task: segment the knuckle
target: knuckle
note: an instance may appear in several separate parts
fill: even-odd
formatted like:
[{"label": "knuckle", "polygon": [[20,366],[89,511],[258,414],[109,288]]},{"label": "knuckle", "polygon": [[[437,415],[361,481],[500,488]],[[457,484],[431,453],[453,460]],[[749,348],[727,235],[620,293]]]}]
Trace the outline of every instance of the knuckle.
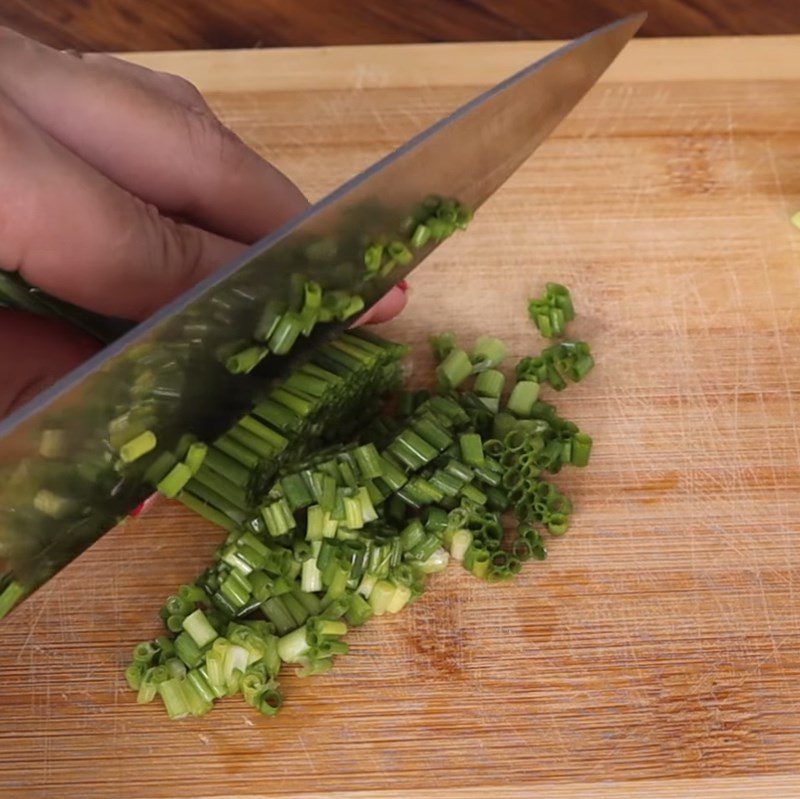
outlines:
[{"label": "knuckle", "polygon": [[170,220],[166,227],[166,237],[169,241],[169,248],[175,255],[176,272],[175,276],[181,291],[196,282],[203,259],[203,246],[200,233],[197,229],[182,223]]},{"label": "knuckle", "polygon": [[155,244],[154,263],[159,264],[165,279],[170,286],[174,286],[176,295],[194,282],[203,258],[203,248],[200,233],[197,229],[160,215],[159,209],[146,203],[146,213],[148,217],[148,227],[153,233],[152,239]]},{"label": "knuckle", "polygon": [[163,72],[155,72],[156,77],[172,98],[191,110],[210,113],[208,106],[202,94],[193,83],[182,77],[171,73]]},{"label": "knuckle", "polygon": [[82,53],[79,57],[84,64],[95,68],[100,71],[106,71],[114,68],[120,63],[119,59],[106,53]]},{"label": "knuckle", "polygon": [[188,121],[190,132],[190,141],[195,163],[205,172],[209,170],[214,174],[219,174],[222,165],[229,171],[240,168],[247,156],[247,151],[238,137],[228,128],[209,109],[203,113],[190,113]]},{"label": "knuckle", "polygon": [[204,260],[204,244],[201,232],[197,229],[163,216],[157,207],[138,199],[136,214],[130,217],[128,233],[136,238],[143,249],[143,285],[148,285],[149,289],[131,300],[133,318],[144,318],[155,311],[163,302],[168,302],[190,287],[201,277]]}]

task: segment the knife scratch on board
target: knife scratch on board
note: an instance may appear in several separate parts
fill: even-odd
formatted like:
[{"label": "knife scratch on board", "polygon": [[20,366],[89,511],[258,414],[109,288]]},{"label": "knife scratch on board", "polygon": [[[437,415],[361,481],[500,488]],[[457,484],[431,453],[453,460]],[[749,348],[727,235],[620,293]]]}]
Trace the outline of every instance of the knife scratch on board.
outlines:
[{"label": "knife scratch on board", "polygon": [[301,732],[297,737],[297,741],[299,742],[308,766],[312,772],[317,773],[318,768],[314,758],[312,758],[308,750],[303,734]]},{"label": "knife scratch on board", "polygon": [[22,658],[29,646],[37,630],[38,625],[48,607],[48,602],[42,602],[41,607],[33,618],[28,626],[28,632],[25,639],[18,649],[16,661],[18,665],[22,662]]}]

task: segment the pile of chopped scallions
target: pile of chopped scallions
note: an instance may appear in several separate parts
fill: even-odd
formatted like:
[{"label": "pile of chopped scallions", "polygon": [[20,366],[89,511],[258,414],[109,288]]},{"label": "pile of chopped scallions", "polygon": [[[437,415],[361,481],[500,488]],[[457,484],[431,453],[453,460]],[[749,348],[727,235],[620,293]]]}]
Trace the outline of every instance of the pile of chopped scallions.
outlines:
[{"label": "pile of chopped scallions", "polygon": [[[282,703],[277,678],[283,663],[297,664],[301,676],[324,673],[348,647],[344,639],[349,627],[362,625],[373,616],[399,612],[423,593],[429,575],[445,568],[451,558],[487,582],[507,581],[527,562],[546,558],[546,536],[562,536],[568,529],[573,505],[545,475],[588,463],[593,440],[538,396],[545,385],[557,390],[583,378],[594,364],[587,344],[564,340],[518,362],[514,384],[507,388],[502,366],[507,347],[495,337],[481,336],[466,350],[450,332],[430,340],[438,363],[436,390],[402,391],[401,360],[407,348],[358,329],[321,346],[222,436],[208,444],[186,437],[178,451],[161,456],[148,475],[159,490],[228,531],[211,564],[192,584],[183,585],[160,609],[167,634],[137,646],[124,676],[141,704],[160,697],[170,718],[204,715],[218,699],[237,694],[266,716],[277,713]],[[574,313],[567,289],[548,283],[546,298],[537,302],[534,322],[547,336],[561,334]],[[123,461],[153,450],[155,442],[143,434],[119,449]],[[383,269],[375,247],[365,249],[366,269]],[[408,235],[418,242],[425,236],[418,225]]]}]

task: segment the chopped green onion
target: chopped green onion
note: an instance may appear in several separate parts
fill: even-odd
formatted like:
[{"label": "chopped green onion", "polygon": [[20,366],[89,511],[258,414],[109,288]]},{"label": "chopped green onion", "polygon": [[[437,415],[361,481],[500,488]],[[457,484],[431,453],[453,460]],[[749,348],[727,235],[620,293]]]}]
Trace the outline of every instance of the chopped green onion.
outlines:
[{"label": "chopped green onion", "polygon": [[184,631],[177,635],[174,642],[174,649],[177,656],[184,664],[190,668],[198,667],[203,662],[203,654],[201,649],[189,634]]},{"label": "chopped green onion", "polygon": [[301,474],[289,474],[280,479],[279,483],[283,491],[284,496],[293,511],[304,508],[312,504],[314,499]]},{"label": "chopped green onion", "polygon": [[385,580],[379,580],[374,586],[369,596],[369,603],[374,615],[380,616],[388,612],[390,606],[395,595],[396,587],[393,583]]},{"label": "chopped green onion", "polygon": [[432,416],[428,415],[412,420],[411,425],[412,429],[422,438],[438,450],[442,451],[454,442],[452,438],[445,429],[438,425]]},{"label": "chopped green onion", "polygon": [[346,613],[346,617],[348,625],[353,626],[361,626],[373,616],[373,609],[367,600],[359,593],[355,593],[350,596],[348,609]]},{"label": "chopped green onion", "polygon": [[20,583],[12,581],[0,593],[0,619],[7,615],[20,600],[25,595],[25,591]]},{"label": "chopped green onion", "polygon": [[295,520],[288,503],[285,499],[281,499],[271,504],[261,508],[261,514],[271,536],[278,537],[288,532],[296,526]]},{"label": "chopped green onion", "polygon": [[485,462],[482,440],[480,435],[476,433],[465,433],[460,436],[459,443],[462,457],[465,463],[471,466],[478,467],[482,466]]},{"label": "chopped green onion", "polygon": [[286,354],[291,350],[300,334],[303,330],[305,322],[297,313],[289,311],[282,315],[275,326],[269,338],[268,343],[269,350],[278,355],[282,355]]},{"label": "chopped green onion", "polygon": [[473,535],[468,529],[458,529],[452,534],[450,546],[450,554],[453,559],[459,561],[463,561],[466,553],[473,541]]},{"label": "chopped green onion", "polygon": [[449,562],[449,552],[439,545],[427,558],[420,563],[418,568],[425,574],[430,574],[445,570]]},{"label": "chopped green onion", "polygon": [[384,251],[383,245],[379,244],[373,244],[365,249],[364,256],[364,262],[367,272],[372,274],[376,273],[380,270]]},{"label": "chopped green onion", "polygon": [[295,663],[299,662],[305,656],[309,649],[309,645],[307,639],[308,631],[306,626],[301,626],[280,638],[278,642],[278,654],[283,662]]},{"label": "chopped green onion", "polygon": [[411,599],[412,595],[411,588],[404,585],[397,585],[391,598],[386,607],[386,612],[394,614],[402,610]]},{"label": "chopped green onion", "polygon": [[421,247],[428,243],[431,237],[431,230],[424,224],[420,223],[416,227],[413,232],[411,239],[411,245],[416,249]]},{"label": "chopped green onion", "polygon": [[182,491],[177,495],[177,499],[188,508],[209,521],[218,526],[231,531],[238,529],[238,525],[229,517],[215,508],[192,494],[188,491]]},{"label": "chopped green onion", "polygon": [[282,304],[270,299],[266,304],[258,322],[256,324],[253,336],[257,341],[263,342],[267,342],[275,330],[285,310]]},{"label": "chopped green onion", "polygon": [[542,335],[548,338],[561,336],[564,332],[566,323],[574,318],[574,309],[569,291],[564,286],[554,283],[547,283],[544,298],[532,298],[528,305],[529,316],[538,328]]},{"label": "chopped green onion", "polygon": [[131,463],[154,449],[158,443],[155,435],[152,431],[147,430],[129,441],[121,447],[119,452],[121,460],[125,463]]},{"label": "chopped green onion", "polygon": [[[491,368],[478,374],[475,380],[474,387],[474,391],[479,397],[497,400],[501,397],[505,383],[505,377],[502,372]],[[495,411],[498,405],[495,404]]]},{"label": "chopped green onion", "polygon": [[512,390],[511,394],[508,399],[506,406],[509,411],[519,417],[528,419],[538,398],[540,387],[538,383],[529,381],[518,381]]},{"label": "chopped green onion", "polygon": [[405,430],[396,438],[388,448],[388,452],[396,457],[410,469],[417,470],[435,458],[438,453],[436,449],[418,435],[412,430]]},{"label": "chopped green onion", "polygon": [[158,686],[165,681],[169,679],[169,672],[166,666],[161,665],[147,669],[140,681],[140,685],[137,696],[137,703],[142,704],[146,704],[153,701],[158,692]]},{"label": "chopped green onion", "polygon": [[279,634],[283,634],[296,627],[296,623],[281,597],[276,596],[269,599],[261,605],[264,614],[275,626]]},{"label": "chopped green onion", "polygon": [[472,365],[466,351],[456,348],[451,350],[437,368],[436,373],[440,384],[447,388],[454,388],[461,384],[472,372]]},{"label": "chopped green onion", "polygon": [[592,446],[592,438],[588,435],[584,433],[576,433],[572,440],[571,463],[576,466],[583,467],[588,464]]},{"label": "chopped green onion", "polygon": [[547,523],[548,530],[552,536],[560,536],[567,532],[569,524],[569,521],[567,515],[563,513],[552,513],[549,517]]},{"label": "chopped green onion", "polygon": [[134,648],[133,657],[134,662],[140,662],[149,665],[158,653],[158,649],[150,640],[139,644]]},{"label": "chopped green onion", "polygon": [[225,363],[226,368],[233,374],[245,374],[249,373],[268,355],[270,351],[269,347],[263,346],[251,346],[228,357]]},{"label": "chopped green onion", "polygon": [[213,641],[218,635],[215,629],[212,627],[204,613],[201,609],[197,609],[183,620],[182,626],[195,642],[199,648],[203,648]]},{"label": "chopped green onion", "polygon": [[190,714],[196,717],[201,716],[210,711],[213,706],[213,702],[205,697],[195,686],[195,682],[190,682],[188,676],[182,680],[182,688],[184,700]]},{"label": "chopped green onion", "polygon": [[177,463],[170,471],[157,485],[158,491],[167,498],[175,498],[182,490],[193,476],[191,468],[183,463]]},{"label": "chopped green onion", "polygon": [[435,358],[438,363],[442,362],[453,350],[457,348],[457,343],[455,333],[451,332],[444,332],[430,337],[429,340]]},{"label": "chopped green onion", "polygon": [[42,431],[39,446],[39,452],[42,457],[54,459],[61,458],[67,455],[68,449],[68,445],[67,434],[63,429],[52,428]]},{"label": "chopped green onion", "polygon": [[302,564],[301,579],[301,586],[303,591],[308,592],[316,592],[322,590],[322,574],[318,567],[316,558],[310,558]]},{"label": "chopped green onion", "polygon": [[364,309],[365,305],[363,298],[359,296],[351,296],[346,305],[341,309],[337,315],[337,318],[342,321],[349,319],[359,313]]},{"label": "chopped green onion", "polygon": [[57,520],[66,518],[74,513],[78,508],[75,500],[56,493],[46,488],[41,488],[35,495],[32,503],[34,508],[43,514]]},{"label": "chopped green onion", "polygon": [[396,240],[389,243],[387,247],[387,251],[390,258],[401,265],[409,265],[413,260],[413,255],[406,245],[402,241]]},{"label": "chopped green onion", "polygon": [[134,660],[126,667],[124,675],[127,683],[130,689],[138,692],[141,686],[142,680],[147,669],[146,664]]},{"label": "chopped green onion", "polygon": [[185,465],[189,468],[193,475],[196,475],[203,463],[208,452],[208,446],[200,442],[195,442],[190,445],[184,460]]},{"label": "chopped green onion", "polygon": [[489,336],[480,336],[476,341],[470,355],[470,359],[473,365],[471,370],[475,373],[482,373],[489,369],[493,369],[502,363],[506,355],[507,349],[505,343],[499,339]]}]

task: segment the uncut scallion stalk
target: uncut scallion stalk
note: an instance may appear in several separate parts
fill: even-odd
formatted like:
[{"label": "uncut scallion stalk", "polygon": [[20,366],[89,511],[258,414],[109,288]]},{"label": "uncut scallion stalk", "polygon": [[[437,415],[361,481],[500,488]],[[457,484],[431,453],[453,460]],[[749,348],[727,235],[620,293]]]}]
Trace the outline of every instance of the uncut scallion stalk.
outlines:
[{"label": "uncut scallion stalk", "polygon": [[101,342],[111,342],[131,328],[132,323],[96,314],[51,296],[29,284],[16,274],[0,271],[0,305],[42,316],[59,318],[81,329]]}]

